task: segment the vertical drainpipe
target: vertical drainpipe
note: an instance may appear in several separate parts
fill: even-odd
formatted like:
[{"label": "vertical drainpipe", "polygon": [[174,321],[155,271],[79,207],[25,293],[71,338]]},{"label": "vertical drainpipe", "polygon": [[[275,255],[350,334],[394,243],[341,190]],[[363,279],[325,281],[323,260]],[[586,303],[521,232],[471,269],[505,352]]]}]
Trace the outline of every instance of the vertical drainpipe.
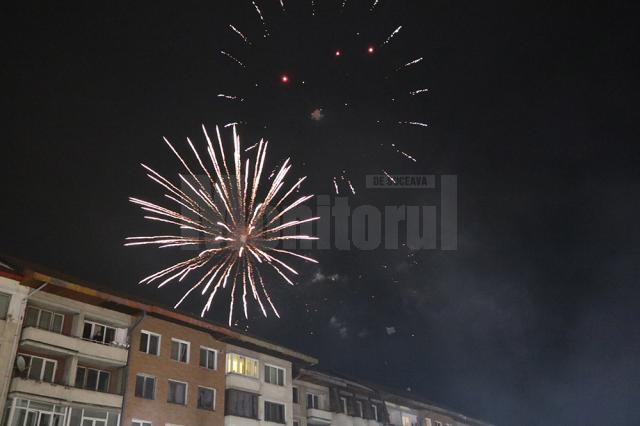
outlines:
[{"label": "vertical drainpipe", "polygon": [[126,398],[127,395],[129,366],[131,357],[132,346],[131,341],[131,337],[132,333],[138,326],[146,316],[146,311],[142,311],[142,315],[127,329],[127,337],[129,345],[127,355],[127,362],[124,369],[124,373],[122,379],[122,385],[123,389],[122,394],[122,402],[121,407],[120,420],[119,424],[122,425]]}]

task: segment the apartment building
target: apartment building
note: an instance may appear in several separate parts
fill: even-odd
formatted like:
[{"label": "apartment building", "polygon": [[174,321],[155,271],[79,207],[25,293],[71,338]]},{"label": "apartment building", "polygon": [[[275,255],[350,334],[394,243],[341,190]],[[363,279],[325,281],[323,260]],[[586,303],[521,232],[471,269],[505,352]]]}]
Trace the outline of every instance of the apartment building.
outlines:
[{"label": "apartment building", "polygon": [[293,422],[292,395],[292,363],[297,362],[308,364],[317,363],[316,359],[290,351],[282,351],[282,348],[273,348],[270,352],[252,350],[248,348],[232,344],[226,346],[225,367],[226,376],[225,417],[224,426],[256,426],[282,424],[291,426]]},{"label": "apartment building", "polygon": [[374,388],[342,377],[309,369],[300,369],[294,382],[294,398],[297,402],[294,406],[294,426],[325,426],[329,424],[339,426],[381,426],[387,423],[384,403]]},{"label": "apartment building", "polygon": [[221,356],[224,352],[224,344],[215,338],[208,332],[151,315],[144,315],[137,320],[135,329],[131,334],[131,344],[129,358],[129,377],[125,394],[123,418],[123,425],[141,426],[160,425],[222,425],[224,421],[224,391],[225,387],[224,360]]},{"label": "apartment building", "polygon": [[107,426],[118,425],[123,398],[124,370],[127,360],[127,330],[131,323],[131,316],[126,314],[43,291],[41,287],[31,288],[29,294],[22,315],[22,327],[14,361],[10,364],[13,371],[5,405],[5,421],[8,426],[28,425]]},{"label": "apartment building", "polygon": [[0,261],[0,362],[0,410],[3,426],[192,426],[200,425],[261,426],[491,426],[483,422],[416,398],[410,394],[386,389],[341,375],[319,371],[315,358],[200,318],[131,299],[32,265],[8,262],[3,257]]}]

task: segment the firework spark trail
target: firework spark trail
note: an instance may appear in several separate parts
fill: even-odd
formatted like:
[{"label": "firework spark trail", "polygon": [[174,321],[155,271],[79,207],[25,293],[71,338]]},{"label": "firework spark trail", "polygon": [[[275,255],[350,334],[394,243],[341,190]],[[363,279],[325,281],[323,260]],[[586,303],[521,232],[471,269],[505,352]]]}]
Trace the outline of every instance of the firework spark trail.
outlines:
[{"label": "firework spark trail", "polygon": [[254,0],[251,1],[259,17],[264,29],[264,35],[262,35],[266,38],[269,34],[268,27],[261,10],[258,5]]},{"label": "firework spark trail", "polygon": [[284,0],[280,0],[280,4],[283,11],[285,10]]},{"label": "firework spark trail", "polygon": [[312,16],[315,16],[315,0],[311,0]]},{"label": "firework spark trail", "polygon": [[387,172],[388,171],[382,170],[386,177],[390,179],[394,184],[396,184],[396,180]]},{"label": "firework spark trail", "polygon": [[424,58],[422,57],[420,57],[405,64],[397,68],[396,71],[412,66],[421,62]]},{"label": "firework spark trail", "polygon": [[[152,169],[143,165],[149,178],[163,187],[168,192],[164,195],[178,206],[170,208],[132,197],[130,201],[149,214],[145,219],[175,225],[178,229],[196,231],[196,235],[185,236],[167,234],[126,238],[126,246],[154,246],[158,248],[192,246],[203,248],[195,256],[154,273],[141,280],[141,284],[156,283],[159,289],[172,282],[181,283],[191,274],[201,269],[202,275],[184,294],[176,304],[176,309],[196,288],[206,300],[201,315],[209,311],[215,296],[231,282],[229,313],[229,325],[232,324],[236,299],[241,299],[245,318],[248,318],[248,293],[256,301],[265,317],[267,313],[262,298],[266,298],[275,315],[279,316],[265,285],[259,268],[269,268],[290,284],[294,284],[287,274],[299,274],[281,256],[290,256],[317,263],[315,259],[287,250],[275,248],[271,242],[286,240],[316,240],[313,236],[296,234],[280,235],[283,230],[295,230],[298,225],[318,220],[316,217],[279,223],[286,213],[310,199],[312,195],[301,196],[294,200],[288,200],[289,195],[299,188],[306,177],[301,178],[282,194],[286,177],[291,168],[288,158],[276,170],[274,179],[268,184],[265,196],[259,196],[268,143],[262,140],[249,148],[257,148],[252,168],[251,157],[243,160],[240,139],[233,125],[233,155],[227,160],[219,128],[216,126],[217,146],[213,144],[203,125],[203,130],[207,143],[207,154],[212,166],[212,171],[207,167],[192,142],[187,138],[188,144],[203,175],[198,178],[195,171],[165,137],[164,140],[187,172],[179,175],[184,191]],[[215,189],[215,199],[209,194],[202,180]],[[236,298],[236,292],[242,290],[241,297]]]},{"label": "firework spark trail", "polygon": [[337,182],[335,177],[333,177],[333,182],[336,195],[339,195],[339,190]]},{"label": "firework spark trail", "polygon": [[399,153],[404,156],[410,160],[414,162],[418,162],[417,161],[414,157],[403,151],[398,148],[395,143],[392,143],[391,146],[395,149],[397,153]]},{"label": "firework spark trail", "polygon": [[245,64],[238,59],[234,56],[225,51],[222,50],[219,52],[232,60],[244,68],[246,68]]},{"label": "firework spark trail", "polygon": [[244,34],[233,25],[231,23],[229,26],[231,30],[241,37],[244,42],[249,45],[251,45],[251,43],[248,39],[245,34]]},{"label": "firework spark trail", "polygon": [[410,95],[414,96],[419,94],[428,92],[430,90],[428,89],[417,89],[419,90],[409,91]]},{"label": "firework spark trail", "polygon": [[341,8],[344,9],[346,5],[348,0],[343,0],[342,5],[341,3]]},{"label": "firework spark trail", "polygon": [[402,26],[398,26],[388,37],[382,44],[382,46],[386,45],[387,44],[399,33],[402,28]]},{"label": "firework spark trail", "polygon": [[371,7],[370,6],[370,11],[373,11],[379,3],[379,0],[374,0],[374,1]]},{"label": "firework spark trail", "polygon": [[217,97],[231,100],[237,100],[241,102],[244,101],[244,98],[237,97],[237,96],[220,93],[217,96]]},{"label": "firework spark trail", "polygon": [[356,193],[355,189],[354,188],[350,179],[347,179],[348,185],[353,195],[357,194]]},{"label": "firework spark trail", "polygon": [[411,125],[423,127],[428,127],[430,126],[426,123],[411,121],[398,121],[398,124],[409,125]]}]

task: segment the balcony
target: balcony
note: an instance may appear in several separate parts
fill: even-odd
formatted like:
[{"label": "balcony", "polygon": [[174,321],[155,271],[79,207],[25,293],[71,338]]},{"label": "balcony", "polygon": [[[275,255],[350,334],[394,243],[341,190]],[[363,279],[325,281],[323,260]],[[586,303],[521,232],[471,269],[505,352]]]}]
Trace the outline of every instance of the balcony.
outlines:
[{"label": "balcony", "polygon": [[10,393],[18,393],[32,395],[38,395],[57,400],[92,405],[115,408],[121,408],[123,398],[121,395],[90,390],[83,389],[52,383],[33,380],[18,377],[14,377],[11,383],[10,389]]},{"label": "balcony", "polygon": [[34,327],[27,327],[23,329],[21,340],[21,347],[41,353],[55,355],[77,355],[80,362],[89,362],[111,367],[118,367],[126,365],[127,359],[127,349],[122,347],[108,345],[45,330]]},{"label": "balcony", "polygon": [[308,424],[315,425],[326,425],[331,424],[333,417],[333,413],[329,411],[317,408],[307,408],[307,420]]}]

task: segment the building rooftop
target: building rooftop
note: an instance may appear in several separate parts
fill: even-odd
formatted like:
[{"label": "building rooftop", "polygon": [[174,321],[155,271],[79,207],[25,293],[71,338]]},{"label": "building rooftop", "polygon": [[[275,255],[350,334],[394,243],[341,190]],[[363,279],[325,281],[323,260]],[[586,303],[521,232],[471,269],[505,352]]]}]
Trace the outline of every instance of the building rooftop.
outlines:
[{"label": "building rooftop", "polygon": [[47,283],[47,292],[134,315],[143,313],[199,329],[210,333],[220,340],[266,353],[289,360],[295,363],[305,365],[316,365],[319,361],[314,357],[249,334],[245,332],[240,332],[220,323],[196,316],[188,312],[163,307],[137,297],[135,301],[130,296],[108,287],[84,281],[56,271],[50,268],[10,256],[0,255],[0,271],[4,270],[3,275],[13,274],[14,279],[23,280],[23,284],[36,288]]}]

